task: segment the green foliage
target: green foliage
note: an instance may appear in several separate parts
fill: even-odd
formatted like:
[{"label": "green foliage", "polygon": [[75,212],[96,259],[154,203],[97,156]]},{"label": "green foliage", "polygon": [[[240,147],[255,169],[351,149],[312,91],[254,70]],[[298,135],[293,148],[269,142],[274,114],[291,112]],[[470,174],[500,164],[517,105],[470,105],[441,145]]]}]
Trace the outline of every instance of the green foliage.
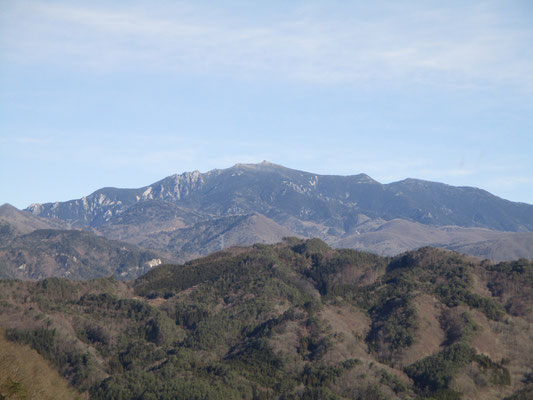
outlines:
[{"label": "green foliage", "polygon": [[243,335],[247,337],[264,338],[270,337],[273,334],[280,331],[287,321],[299,320],[303,318],[303,314],[297,314],[294,308],[291,308],[278,317],[269,319],[253,328],[251,327],[245,327],[243,331]]},{"label": "green foliage", "polygon": [[496,320],[500,320],[505,313],[505,310],[497,303],[494,300],[480,296],[465,289],[463,283],[457,284],[457,282],[453,283],[444,284],[437,287],[437,293],[445,304],[449,307],[454,307],[463,304],[470,306],[470,307],[478,309],[486,315],[489,319]]},{"label": "green foliage", "polygon": [[414,343],[418,326],[418,318],[415,309],[412,304],[412,297],[418,287],[416,283],[408,279],[404,271],[391,271],[375,283],[361,287],[350,285],[344,285],[333,290],[331,294],[341,295],[349,301],[357,305],[368,313],[372,320],[371,328],[366,338],[370,348],[378,354],[383,361],[389,360],[392,354]]},{"label": "green foliage", "polygon": [[[181,265],[155,268],[128,287],[109,280],[79,283],[55,279],[26,285],[1,282],[0,300],[22,306],[2,308],[7,313],[23,312],[32,328],[39,323],[49,328],[12,330],[8,332],[10,339],[30,344],[81,390],[88,390],[94,399],[331,399],[366,399],[409,398],[414,395],[412,384],[403,382],[394,374],[370,365],[368,374],[362,374],[360,361],[344,358],[348,353],[365,349],[345,327],[357,307],[370,318],[366,339],[370,357],[393,366],[415,341],[420,323],[414,306],[417,295],[433,295],[445,305],[464,304],[478,309],[495,319],[506,312],[492,298],[475,295],[471,290],[472,275],[477,267],[456,255],[428,248],[391,259],[351,250],[334,250],[318,240],[288,239],[285,243],[274,245],[257,245],[245,250],[222,252]],[[484,383],[495,387],[510,384],[510,374],[504,366],[478,354],[466,344],[478,328],[468,313],[446,308],[439,321],[446,335],[442,351],[408,366],[405,371],[413,380],[418,395],[436,399],[457,399],[459,394],[449,388],[450,381],[468,364],[483,375]],[[528,271],[529,264],[489,266],[485,273],[494,291],[501,290],[501,296],[509,296],[510,286],[497,287],[495,277],[504,274],[521,277]],[[70,329],[51,329],[64,320],[73,325],[75,336]],[[338,320],[328,320],[333,304],[339,309]],[[513,286],[520,286],[518,277]]]},{"label": "green foliage", "polygon": [[511,384],[511,378],[508,369],[504,367],[500,364],[493,362],[488,356],[482,355],[477,355],[475,359],[476,362],[483,371],[490,373],[490,379],[492,384],[500,386],[505,386]]},{"label": "green foliage", "polygon": [[505,309],[510,314],[516,316],[524,316],[531,312],[533,300],[533,262],[525,259],[518,259],[520,260],[509,262],[504,262],[494,265],[487,266],[486,269],[488,276],[488,282],[487,286],[493,295],[502,299],[506,299]]},{"label": "green foliage", "polygon": [[130,319],[135,322],[146,321],[158,316],[162,315],[162,312],[146,303],[135,299],[122,299],[106,293],[99,294],[90,294],[82,296],[76,304],[94,315],[108,316]]},{"label": "green foliage", "polygon": [[445,389],[439,389],[434,392],[429,396],[424,398],[428,400],[461,400],[462,397],[461,394],[451,389],[443,388]]},{"label": "green foliage", "polygon": [[[506,262],[502,262],[495,265],[490,265],[486,267],[487,271],[494,273],[504,273],[508,281],[515,281],[519,280],[529,285],[533,283],[533,261],[522,258],[515,261]],[[496,291],[504,289],[502,286],[497,287],[497,282],[491,282],[491,286],[493,286]],[[500,295],[501,293],[496,292],[495,295]],[[500,282],[501,286],[506,282]]]},{"label": "green foliage", "polygon": [[62,278],[48,278],[38,282],[35,287],[35,293],[45,297],[50,300],[71,301],[77,298],[79,289],[78,288],[79,286],[72,282]]},{"label": "green foliage", "polygon": [[142,340],[138,340],[129,344],[124,350],[120,352],[118,357],[123,369],[126,370],[143,369],[150,365],[152,365],[161,360],[167,355],[164,350],[158,347],[153,343],[147,342]]},{"label": "green foliage", "polygon": [[372,323],[370,331],[366,339],[372,349],[378,352],[383,352],[384,350],[393,351],[410,346],[414,343],[415,337],[415,333],[418,323],[415,309],[411,306],[409,296],[402,296],[389,299],[383,304],[380,302],[370,309],[370,313],[372,317]]},{"label": "green foliage", "polygon": [[225,343],[225,336],[227,332],[228,325],[230,321],[222,317],[213,318],[204,320],[199,322],[185,340],[184,344],[188,347],[199,350],[211,350]]},{"label": "green foliage", "polygon": [[456,344],[436,354],[425,358],[409,366],[404,369],[406,373],[414,382],[417,387],[434,391],[441,389],[446,389],[459,369],[474,360],[476,353],[474,349],[464,344]]},{"label": "green foliage", "polygon": [[382,370],[381,375],[380,383],[385,385],[389,387],[395,394],[406,392],[407,388],[405,384],[400,381],[396,375],[386,372],[388,371]]},{"label": "green foliage", "polygon": [[362,363],[356,359],[348,359],[334,366],[320,366],[316,367],[309,365],[306,366],[302,374],[302,381],[306,386],[317,387],[321,387],[327,383],[333,381],[344,373],[349,370]]},{"label": "green foliage", "polygon": [[[127,399],[160,400],[188,399],[193,400],[218,400],[246,398],[240,394],[238,390],[232,389],[223,384],[222,379],[216,380],[195,373],[192,377],[183,378],[172,374],[167,376],[164,370],[158,374],[137,370],[110,377],[91,389],[90,393],[93,400],[103,400],[114,399],[118,400]],[[246,394],[246,389],[242,391]]]},{"label": "green foliage", "polygon": [[298,348],[298,353],[302,356],[304,360],[313,360],[311,361],[320,360],[328,351],[332,345],[331,339],[328,337],[317,338],[310,336],[305,336],[300,340],[300,344]]},{"label": "green foliage", "polygon": [[299,399],[304,400],[341,400],[341,397],[332,392],[329,388],[325,387],[307,387]]},{"label": "green foliage", "polygon": [[152,342],[160,346],[166,345],[170,343],[177,338],[176,331],[176,327],[173,321],[167,317],[164,313],[158,313],[157,315],[147,321],[144,327],[144,336],[147,341]]},{"label": "green foliage", "polygon": [[292,249],[294,252],[308,256],[319,255],[323,256],[326,253],[332,249],[325,243],[321,239],[314,238],[305,241],[299,244],[293,246]]},{"label": "green foliage", "polygon": [[341,249],[335,253],[324,257],[325,252],[319,253],[313,253],[303,252],[307,257],[311,257],[312,261],[311,268],[305,271],[305,275],[314,281],[316,287],[322,295],[335,294],[340,294],[335,290],[344,283],[341,276],[343,271],[351,267],[355,267],[365,270],[369,268],[376,270],[384,269],[387,259],[374,254],[345,249]]},{"label": "green foliage", "polygon": [[68,376],[74,385],[82,388],[87,384],[87,380],[96,367],[95,362],[89,353],[85,353],[58,339],[54,329],[49,329],[41,328],[33,331],[23,331],[15,329],[6,330],[5,334],[7,339],[30,345],[33,348],[46,359],[58,368],[63,375]]},{"label": "green foliage", "polygon": [[434,355],[425,358],[403,369],[412,380],[418,388],[427,391],[432,392],[432,397],[437,398],[435,393],[442,390],[441,396],[452,396],[455,394],[446,391],[457,372],[463,367],[472,362],[476,363],[481,370],[490,374],[491,383],[497,385],[510,385],[510,375],[508,370],[500,364],[494,362],[486,356],[476,354],[475,349],[463,343],[457,343]]},{"label": "green foliage", "polygon": [[360,400],[387,400],[387,398],[382,392],[377,384],[369,384],[363,389],[358,391],[357,395],[353,399]]},{"label": "green foliage", "polygon": [[0,383],[0,400],[24,400],[27,398],[26,394],[26,390],[23,384],[20,382],[9,379],[5,382]]},{"label": "green foliage", "polygon": [[[264,339],[255,339],[247,344],[244,348],[230,358],[230,365],[235,369],[248,378],[253,380],[262,385],[269,387],[274,387],[286,378],[284,361],[276,355],[273,352],[267,343]],[[288,382],[289,386],[293,386],[295,382]]]},{"label": "green foliage", "polygon": [[209,314],[207,307],[202,304],[188,304],[177,301],[168,303],[162,308],[169,316],[171,318],[175,320],[176,324],[188,329],[194,329],[198,323],[208,318]]},{"label": "green foliage", "polygon": [[467,342],[478,329],[478,328],[469,313],[465,312],[461,313],[454,309],[448,309],[443,312],[439,318],[440,326],[444,330],[446,337],[444,344],[448,346],[458,342]]}]

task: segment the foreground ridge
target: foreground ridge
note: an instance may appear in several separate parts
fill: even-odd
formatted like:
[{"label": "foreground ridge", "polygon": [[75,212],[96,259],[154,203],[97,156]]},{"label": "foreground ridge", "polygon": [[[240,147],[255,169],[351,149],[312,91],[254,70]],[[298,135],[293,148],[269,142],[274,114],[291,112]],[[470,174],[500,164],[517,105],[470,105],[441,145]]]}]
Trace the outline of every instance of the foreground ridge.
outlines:
[{"label": "foreground ridge", "polygon": [[477,398],[481,399],[524,398],[533,394],[530,356],[533,352],[533,263],[526,260],[492,264],[443,250],[425,248],[392,258],[351,250],[335,250],[319,239],[304,240],[288,238],[280,244],[236,247],[180,265],[159,265],[129,285],[112,279],[76,282],[53,278],[37,282],[0,281],[0,328],[6,329],[7,339],[32,346],[75,387],[95,399],[121,398],[194,399],[350,399]]}]

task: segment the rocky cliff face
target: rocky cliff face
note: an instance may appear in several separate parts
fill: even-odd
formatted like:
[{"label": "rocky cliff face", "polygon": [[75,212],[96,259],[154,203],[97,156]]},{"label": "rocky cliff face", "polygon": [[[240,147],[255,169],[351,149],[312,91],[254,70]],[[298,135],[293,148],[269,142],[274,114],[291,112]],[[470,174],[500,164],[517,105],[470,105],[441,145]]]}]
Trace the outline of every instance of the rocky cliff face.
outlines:
[{"label": "rocky cliff face", "polygon": [[189,195],[192,191],[197,191],[204,183],[204,175],[196,171],[168,177],[151,185],[137,189],[104,188],[80,199],[63,202],[41,204],[37,203],[31,205],[26,209],[34,214],[49,218],[59,219],[71,222],[74,226],[98,226],[108,221],[115,216],[120,214],[131,206],[139,202],[155,200],[162,200],[172,202],[178,202]]},{"label": "rocky cliff face", "polygon": [[[92,229],[111,238],[125,240],[137,244],[151,243],[154,249],[169,250],[169,236],[180,242],[172,249],[190,249],[184,254],[174,254],[179,259],[188,259],[194,255],[205,254],[222,240],[220,236],[229,230],[241,232],[236,237],[254,237],[261,242],[271,243],[275,239],[281,239],[281,232],[304,237],[318,237],[334,245],[348,245],[385,254],[412,249],[422,245],[460,246],[473,243],[472,238],[478,238],[478,232],[462,232],[454,241],[454,235],[435,234],[431,229],[484,228],[494,231],[533,232],[533,206],[504,200],[480,189],[468,187],[455,187],[440,183],[409,179],[384,185],[363,174],[348,176],[319,175],[264,162],[259,164],[238,164],[230,168],[202,173],[196,171],[170,176],[148,186],[136,189],[103,188],[83,198],[60,203],[32,204],[27,210],[37,216],[64,222],[79,228]],[[236,229],[234,219],[259,214],[265,228],[259,228],[257,222]],[[375,243],[380,233],[364,240],[360,236],[379,230],[394,233],[386,238],[391,242],[385,246]],[[397,225],[380,228],[385,222],[397,219],[411,223],[404,232]],[[426,231],[422,236],[414,224],[420,224]],[[526,243],[533,242],[533,236],[526,235]],[[494,240],[494,235],[488,234],[483,240]],[[203,249],[201,243],[212,243]],[[475,253],[480,254],[479,245]]]},{"label": "rocky cliff face", "polygon": [[58,203],[34,204],[27,209],[36,215],[64,220],[79,226],[96,226],[106,223],[136,203],[157,200],[173,203],[207,215],[234,215],[258,212],[278,220],[283,220],[289,216],[341,229],[342,234],[349,233],[359,214],[387,220],[401,218],[435,226],[452,225],[511,231],[533,231],[533,206],[504,200],[479,189],[468,187],[455,187],[439,183],[410,179],[389,184],[381,184],[363,174],[351,176],[325,176],[294,170],[264,162],[260,164],[238,164],[231,168],[203,173],[196,171],[170,176],[149,186],[136,189],[103,188],[84,198]]}]

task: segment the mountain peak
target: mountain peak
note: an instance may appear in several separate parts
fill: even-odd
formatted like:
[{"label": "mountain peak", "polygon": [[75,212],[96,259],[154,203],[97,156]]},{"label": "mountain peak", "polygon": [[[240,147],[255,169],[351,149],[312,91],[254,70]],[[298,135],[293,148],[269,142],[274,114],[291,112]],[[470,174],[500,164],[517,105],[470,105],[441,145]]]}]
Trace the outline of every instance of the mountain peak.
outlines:
[{"label": "mountain peak", "polygon": [[359,173],[361,174],[353,175],[352,177],[358,179],[356,180],[360,183],[379,184],[381,184],[380,183],[368,175],[364,173]]},{"label": "mountain peak", "polygon": [[264,169],[279,168],[283,169],[286,168],[282,166],[277,164],[272,163],[266,160],[261,161],[263,162],[257,163],[238,163],[231,167],[230,169],[248,168],[249,169]]},{"label": "mountain peak", "polygon": [[0,216],[4,215],[8,215],[21,211],[17,209],[17,208],[8,203],[4,203],[4,204],[0,206]]},{"label": "mountain peak", "polygon": [[[326,227],[338,236],[350,232],[356,222],[353,215],[362,214],[375,218],[389,219],[400,218],[437,226],[452,225],[468,227],[481,227],[509,231],[533,231],[533,205],[520,205],[502,200],[478,189],[474,190],[416,179],[408,179],[383,185],[365,174],[345,176],[331,175],[321,175],[289,168],[264,160],[258,163],[236,164],[230,168],[202,173],[194,171],[171,176],[145,187],[134,189],[102,189],[85,198],[61,203],[34,204],[26,209],[35,215],[62,219],[79,227],[90,226],[94,227],[109,223],[114,217],[127,211],[130,206],[142,201],[162,200],[188,209],[199,218],[222,217],[247,214],[254,212],[262,213],[280,223],[297,227],[296,233],[307,232],[311,223]],[[318,229],[312,235],[327,234]]]}]

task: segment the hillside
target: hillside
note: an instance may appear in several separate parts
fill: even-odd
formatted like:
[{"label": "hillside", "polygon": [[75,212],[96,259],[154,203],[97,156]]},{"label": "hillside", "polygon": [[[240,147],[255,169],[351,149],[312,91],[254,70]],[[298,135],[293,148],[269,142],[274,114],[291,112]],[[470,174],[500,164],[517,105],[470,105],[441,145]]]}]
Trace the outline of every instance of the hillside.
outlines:
[{"label": "hillside", "polygon": [[52,400],[67,400],[82,399],[81,394],[71,388],[65,380],[59,376],[58,372],[51,367],[42,356],[28,346],[19,344],[5,339],[4,332],[0,332],[0,399],[20,400],[27,399]]},{"label": "hillside", "polygon": [[453,226],[435,227],[400,219],[396,219],[375,225],[372,229],[347,236],[332,242],[335,247],[344,248],[350,248],[367,251],[382,255],[395,255],[410,250],[426,246],[439,247],[482,258],[497,261],[515,260],[521,258],[533,259],[533,232],[503,232],[491,230],[484,228],[468,228]]},{"label": "hillside", "polygon": [[29,212],[19,210],[8,204],[0,206],[0,278],[23,279],[42,279],[48,277],[65,277],[71,279],[91,279],[113,275],[119,279],[133,279],[146,272],[152,267],[161,263],[161,259],[174,260],[164,252],[155,252],[139,248],[131,244],[108,239],[92,232],[70,229],[70,224],[57,219],[40,218]]},{"label": "hillside", "polygon": [[[440,183],[409,179],[384,185],[363,174],[348,176],[318,175],[264,162],[259,164],[238,164],[230,168],[202,173],[196,171],[170,176],[152,184],[138,189],[103,188],[83,198],[64,202],[31,205],[27,211],[40,218],[94,231],[106,237],[169,253],[174,259],[185,261],[222,249],[222,245],[249,245],[253,241],[274,244],[284,236],[317,237],[334,246],[356,248],[384,255],[392,255],[427,245],[456,249],[496,260],[509,260],[515,257],[533,258],[533,206],[501,199],[483,190],[469,187],[455,187]],[[502,250],[507,242],[514,242],[514,251],[507,253]],[[515,241],[513,234],[517,232],[527,233]],[[243,221],[251,216],[258,220],[251,223]],[[409,229],[399,229],[398,222]]]},{"label": "hillside", "polygon": [[37,282],[0,281],[0,324],[9,340],[31,345],[77,388],[94,399],[390,399],[520,399],[533,395],[533,305],[533,263],[523,260],[496,264],[481,262],[449,251],[425,248],[392,258],[351,250],[334,250],[319,239],[303,240],[292,238],[279,244],[237,247],[180,265],[162,265],[129,284],[109,279],[81,282],[52,278]]},{"label": "hillside", "polygon": [[67,229],[70,227],[68,223],[58,219],[54,220],[47,218],[41,218],[27,211],[21,211],[9,204],[4,204],[0,206],[0,239],[5,240],[19,235],[26,234],[38,229]]},{"label": "hillside", "polygon": [[162,232],[150,235],[138,244],[144,247],[169,252],[182,261],[186,261],[200,256],[204,256],[224,248],[234,246],[245,246],[257,243],[270,244],[280,242],[284,237],[291,236],[293,232],[260,214],[252,214],[217,218],[206,221],[199,222],[189,227],[168,232]]},{"label": "hillside", "polygon": [[29,279],[35,280],[53,276],[74,279],[91,279],[108,276],[114,276],[120,279],[132,279],[147,271],[153,266],[161,263],[160,256],[151,251],[140,249],[133,245],[96,236],[92,233],[75,230],[39,229],[27,234],[13,237],[0,243],[0,278]]}]

